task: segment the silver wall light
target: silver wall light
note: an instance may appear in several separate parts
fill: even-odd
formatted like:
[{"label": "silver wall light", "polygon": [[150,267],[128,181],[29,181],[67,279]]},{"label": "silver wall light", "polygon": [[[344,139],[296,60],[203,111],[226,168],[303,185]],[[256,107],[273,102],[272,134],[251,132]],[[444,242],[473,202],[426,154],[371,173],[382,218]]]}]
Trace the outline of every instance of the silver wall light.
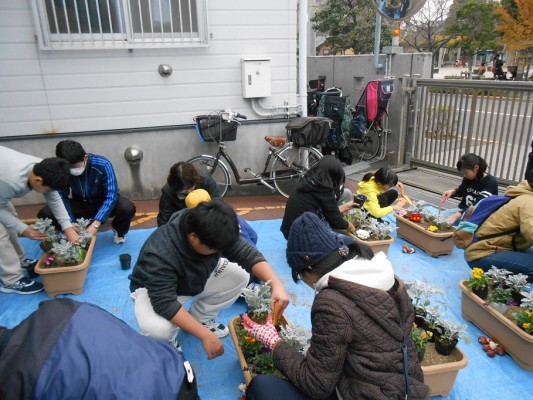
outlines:
[{"label": "silver wall light", "polygon": [[172,74],[173,70],[171,65],[164,63],[163,63],[159,65],[158,70],[159,74],[163,77],[168,77]]},{"label": "silver wall light", "polygon": [[133,164],[139,164],[143,158],[143,152],[141,148],[137,146],[130,146],[125,150],[124,155],[125,158],[128,163]]}]

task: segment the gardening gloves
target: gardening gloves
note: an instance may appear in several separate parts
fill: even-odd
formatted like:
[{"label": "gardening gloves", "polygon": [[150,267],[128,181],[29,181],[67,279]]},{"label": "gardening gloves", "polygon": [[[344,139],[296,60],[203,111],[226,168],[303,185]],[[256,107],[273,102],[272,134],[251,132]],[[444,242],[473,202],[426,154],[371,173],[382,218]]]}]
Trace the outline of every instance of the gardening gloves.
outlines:
[{"label": "gardening gloves", "polygon": [[269,315],[265,324],[259,324],[250,319],[247,315],[243,315],[243,326],[246,331],[254,338],[262,343],[264,347],[269,348],[267,349],[272,350],[276,343],[281,339],[274,325],[273,324],[271,315]]}]

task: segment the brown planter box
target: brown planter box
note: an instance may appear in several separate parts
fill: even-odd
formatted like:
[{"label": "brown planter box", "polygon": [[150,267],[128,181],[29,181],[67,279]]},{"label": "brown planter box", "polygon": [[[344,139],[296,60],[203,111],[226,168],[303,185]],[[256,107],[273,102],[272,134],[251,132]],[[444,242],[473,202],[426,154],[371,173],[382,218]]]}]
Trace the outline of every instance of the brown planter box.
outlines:
[{"label": "brown planter box", "polygon": [[376,254],[381,251],[387,254],[390,246],[395,241],[392,237],[388,239],[382,240],[362,240],[350,232],[346,231],[343,233],[357,241],[357,242],[365,245],[371,248],[375,255]]},{"label": "brown planter box", "polygon": [[463,353],[457,346],[452,353],[456,361],[449,363],[430,366],[423,366],[422,369],[424,376],[424,383],[430,387],[431,391],[431,396],[447,396],[451,390],[453,386],[459,370],[465,368],[468,363],[468,359],[465,353]]},{"label": "brown planter box", "polygon": [[520,367],[526,370],[533,370],[533,336],[520,329],[516,324],[490,306],[485,306],[485,302],[473,293],[460,281],[459,286],[462,292],[462,301],[461,305],[462,313],[464,319],[473,323],[481,330],[496,342],[502,345],[506,351]]},{"label": "brown planter box", "polygon": [[[425,384],[430,387],[432,396],[446,396],[452,388],[459,370],[467,366],[468,362],[467,356],[457,346],[452,354],[456,360],[455,362],[426,367],[422,367]],[[240,317],[236,316],[230,321],[229,328],[232,339],[238,356],[239,362],[245,378],[247,386],[253,378],[240,347],[236,331],[236,327]],[[287,325],[288,322],[283,315],[280,321],[281,325]]]},{"label": "brown planter box", "polygon": [[93,237],[88,249],[84,260],[81,264],[69,267],[43,268],[41,266],[48,253],[44,253],[35,266],[35,272],[39,274],[41,277],[44,289],[49,297],[54,297],[59,294],[81,294],[83,290],[86,277],[91,260],[93,251],[96,241],[96,237]]},{"label": "brown planter box", "polygon": [[[247,386],[252,379],[252,375],[249,369],[248,363],[247,363],[242,351],[241,346],[240,348],[238,337],[236,331],[236,327],[241,316],[236,316],[231,320],[229,324],[229,328],[230,332],[236,352],[238,356],[239,362],[245,378],[246,384]],[[285,326],[289,323],[284,316],[282,316],[279,321],[281,325]]]},{"label": "brown planter box", "polygon": [[414,244],[423,250],[429,255],[433,257],[437,257],[443,255],[450,255],[455,247],[452,238],[454,232],[430,232],[423,227],[396,214],[397,235]]}]

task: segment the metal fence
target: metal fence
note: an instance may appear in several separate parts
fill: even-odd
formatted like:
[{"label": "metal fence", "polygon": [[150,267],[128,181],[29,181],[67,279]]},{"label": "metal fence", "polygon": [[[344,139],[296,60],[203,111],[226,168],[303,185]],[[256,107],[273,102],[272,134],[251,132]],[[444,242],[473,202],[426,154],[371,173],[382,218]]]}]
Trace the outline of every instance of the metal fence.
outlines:
[{"label": "metal fence", "polygon": [[411,150],[411,164],[449,171],[456,171],[455,166],[459,158],[466,153],[474,153],[484,158],[489,166],[489,172],[496,177],[501,184],[513,184],[522,180],[533,135],[533,84],[526,82],[481,81],[469,80],[441,80],[419,79],[414,82],[416,95],[414,105],[414,138]]}]

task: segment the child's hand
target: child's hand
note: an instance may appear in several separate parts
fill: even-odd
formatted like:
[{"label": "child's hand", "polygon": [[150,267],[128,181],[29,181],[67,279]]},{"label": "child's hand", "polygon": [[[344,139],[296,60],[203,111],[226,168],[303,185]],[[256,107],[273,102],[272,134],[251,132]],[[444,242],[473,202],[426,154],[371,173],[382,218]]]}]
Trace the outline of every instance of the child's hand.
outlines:
[{"label": "child's hand", "polygon": [[270,313],[265,324],[259,324],[250,319],[247,315],[243,315],[243,328],[253,337],[257,340],[261,342],[264,346],[271,350],[275,345],[281,339],[272,322],[272,318]]},{"label": "child's hand", "polygon": [[447,200],[454,195],[455,190],[453,189],[451,190],[447,190],[449,191],[444,192],[441,198],[441,204],[445,202]]}]

